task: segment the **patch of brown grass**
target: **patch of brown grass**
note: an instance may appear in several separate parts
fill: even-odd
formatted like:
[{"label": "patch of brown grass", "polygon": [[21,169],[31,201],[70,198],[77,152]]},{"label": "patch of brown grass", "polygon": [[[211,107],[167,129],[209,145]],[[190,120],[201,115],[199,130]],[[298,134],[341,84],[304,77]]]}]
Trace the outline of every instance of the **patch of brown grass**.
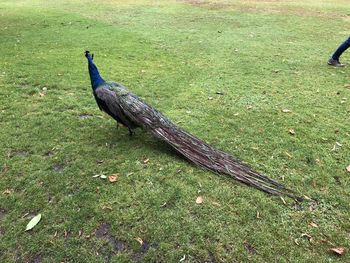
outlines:
[{"label": "patch of brown grass", "polygon": [[232,10],[244,12],[259,13],[265,13],[274,14],[278,13],[298,16],[309,17],[340,17],[344,18],[348,20],[350,16],[345,14],[339,14],[339,12],[331,11],[319,10],[316,8],[312,8],[312,4],[306,5],[303,7],[303,1],[294,1],[290,0],[285,1],[277,0],[265,0],[261,1],[253,0],[248,0],[235,2],[225,1],[198,0],[178,0],[176,1],[193,6],[202,8],[206,8],[210,10]]}]

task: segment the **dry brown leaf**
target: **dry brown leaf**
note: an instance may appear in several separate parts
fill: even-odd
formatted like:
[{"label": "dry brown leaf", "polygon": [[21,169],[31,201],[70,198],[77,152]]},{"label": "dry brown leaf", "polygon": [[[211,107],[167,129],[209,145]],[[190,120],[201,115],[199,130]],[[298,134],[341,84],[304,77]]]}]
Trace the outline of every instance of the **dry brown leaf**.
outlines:
[{"label": "dry brown leaf", "polygon": [[135,239],[138,243],[139,241],[139,243],[142,247],[143,244],[143,240],[139,237],[135,238]]},{"label": "dry brown leaf", "polygon": [[45,95],[45,93],[39,92],[39,96],[42,97],[46,96]]},{"label": "dry brown leaf", "polygon": [[345,248],[343,247],[334,247],[336,248],[331,248],[330,251],[338,255],[343,255],[345,252]]},{"label": "dry brown leaf", "polygon": [[318,228],[318,225],[316,223],[312,222],[311,221],[309,225],[313,227]]},{"label": "dry brown leaf", "polygon": [[114,174],[108,177],[109,182],[111,182],[112,183],[117,181],[119,177],[118,174]]},{"label": "dry brown leaf", "polygon": [[350,165],[348,165],[346,169],[348,173],[349,172],[350,174]]},{"label": "dry brown leaf", "polygon": [[221,205],[217,202],[212,202],[213,205],[220,207]]},{"label": "dry brown leaf", "polygon": [[2,172],[4,173],[8,172],[9,168],[10,167],[6,165],[8,164],[4,164],[2,168]]},{"label": "dry brown leaf", "polygon": [[317,186],[317,182],[314,180],[313,179],[311,183],[313,188],[316,188]]},{"label": "dry brown leaf", "polygon": [[285,153],[289,158],[293,158],[293,157],[290,153],[286,152]]},{"label": "dry brown leaf", "polygon": [[3,194],[11,194],[13,191],[13,189],[5,189],[7,190],[3,191]]},{"label": "dry brown leaf", "polygon": [[307,200],[311,201],[312,199],[309,197],[305,195],[304,194],[304,198]]},{"label": "dry brown leaf", "polygon": [[197,205],[198,204],[202,204],[203,202],[203,197],[202,196],[198,196],[196,200]]},{"label": "dry brown leaf", "polygon": [[289,133],[292,135],[295,135],[295,133],[294,129],[289,129]]}]

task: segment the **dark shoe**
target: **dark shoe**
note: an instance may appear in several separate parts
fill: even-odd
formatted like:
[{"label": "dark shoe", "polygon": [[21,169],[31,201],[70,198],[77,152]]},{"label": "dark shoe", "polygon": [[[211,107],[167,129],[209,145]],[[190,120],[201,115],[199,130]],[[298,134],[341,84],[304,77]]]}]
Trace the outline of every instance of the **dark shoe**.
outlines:
[{"label": "dark shoe", "polygon": [[328,65],[330,65],[336,67],[344,67],[345,65],[339,62],[341,61],[337,60],[336,60],[332,58],[331,57],[328,61]]}]

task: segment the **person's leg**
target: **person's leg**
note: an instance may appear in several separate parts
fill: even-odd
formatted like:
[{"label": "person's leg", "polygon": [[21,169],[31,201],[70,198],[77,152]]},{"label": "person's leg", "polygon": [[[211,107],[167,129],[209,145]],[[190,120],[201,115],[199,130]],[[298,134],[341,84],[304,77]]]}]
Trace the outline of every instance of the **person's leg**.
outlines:
[{"label": "person's leg", "polygon": [[342,43],[337,49],[332,56],[332,59],[339,61],[339,59],[343,52],[350,47],[350,37]]}]

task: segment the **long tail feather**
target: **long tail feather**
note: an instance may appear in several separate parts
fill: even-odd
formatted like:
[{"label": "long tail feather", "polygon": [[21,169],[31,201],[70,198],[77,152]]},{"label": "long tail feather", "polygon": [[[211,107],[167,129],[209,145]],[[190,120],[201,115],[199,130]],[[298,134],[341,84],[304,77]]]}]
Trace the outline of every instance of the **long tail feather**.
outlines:
[{"label": "long tail feather", "polygon": [[295,198],[294,193],[281,184],[267,177],[252,170],[248,165],[244,164],[236,158],[224,152],[217,150],[199,139],[177,127],[172,126],[170,127],[164,126],[163,127],[159,127],[150,130],[155,136],[165,141],[173,147],[177,151],[183,155],[187,159],[195,164],[213,172],[221,174],[225,174],[230,176],[241,182],[254,187],[265,192],[276,195],[286,195]]},{"label": "long tail feather", "polygon": [[194,164],[203,168],[219,174],[224,174],[232,177],[241,182],[273,195],[286,195],[301,202],[302,199],[296,196],[293,191],[287,188],[283,185],[272,179],[255,171],[247,165],[242,162],[237,158],[224,152],[218,150],[196,137],[190,134],[177,126],[156,110],[132,94],[130,93],[122,97],[119,102],[125,113],[133,122],[151,132],[153,135],[169,144],[179,153]]}]

